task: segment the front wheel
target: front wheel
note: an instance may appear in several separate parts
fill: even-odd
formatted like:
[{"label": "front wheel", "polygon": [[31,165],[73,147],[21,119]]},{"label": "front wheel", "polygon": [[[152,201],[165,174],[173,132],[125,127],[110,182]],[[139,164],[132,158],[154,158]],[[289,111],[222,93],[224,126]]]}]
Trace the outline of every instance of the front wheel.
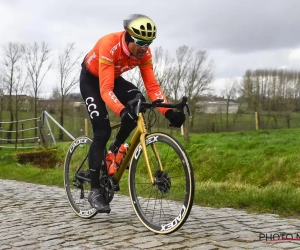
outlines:
[{"label": "front wheel", "polygon": [[141,144],[137,146],[134,152],[129,173],[129,191],[133,207],[138,217],[145,227],[154,232],[160,234],[167,234],[175,232],[182,226],[189,216],[193,203],[195,186],[194,181],[194,176],[192,166],[189,157],[181,144],[174,138],[168,134],[160,133],[154,133],[146,136],[146,147],[151,171],[154,183],[151,183],[148,170],[145,163],[145,159]]}]

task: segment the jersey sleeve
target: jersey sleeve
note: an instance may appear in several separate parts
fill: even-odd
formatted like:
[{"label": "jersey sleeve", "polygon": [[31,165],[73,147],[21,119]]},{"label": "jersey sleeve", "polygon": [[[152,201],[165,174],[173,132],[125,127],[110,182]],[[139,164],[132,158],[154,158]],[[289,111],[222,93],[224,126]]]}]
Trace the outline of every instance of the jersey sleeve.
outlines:
[{"label": "jersey sleeve", "polygon": [[109,43],[107,44],[101,45],[101,48],[99,48],[99,78],[100,90],[100,94],[103,100],[106,104],[112,111],[118,115],[120,115],[120,113],[124,107],[124,106],[118,99],[115,95],[113,91],[114,87],[114,56],[110,54],[111,48],[112,47]]},{"label": "jersey sleeve", "polygon": [[[139,66],[141,73],[142,78],[144,82],[146,90],[152,102],[158,99],[163,99],[166,104],[167,100],[164,93],[163,92],[155,77],[153,69],[152,59],[150,57],[150,59]],[[158,108],[160,112],[164,115],[167,110],[169,110],[169,108]]]}]

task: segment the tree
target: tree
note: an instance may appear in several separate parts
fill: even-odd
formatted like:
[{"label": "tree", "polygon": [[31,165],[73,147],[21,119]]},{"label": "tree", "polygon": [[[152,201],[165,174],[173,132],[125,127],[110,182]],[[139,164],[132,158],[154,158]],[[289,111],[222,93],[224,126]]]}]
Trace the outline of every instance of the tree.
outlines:
[{"label": "tree", "polygon": [[[0,124],[2,121],[2,114],[4,107],[4,79],[2,69],[0,71]],[[1,131],[1,127],[0,129]]]},{"label": "tree", "polygon": [[171,94],[170,84],[167,84],[171,82],[172,75],[175,69],[173,66],[174,59],[171,58],[167,50],[166,52],[162,47],[159,47],[154,49],[153,60],[154,67],[153,68],[155,77],[162,89],[164,93],[168,99],[170,98]]},{"label": "tree", "polygon": [[[194,116],[197,109],[197,105],[196,105],[204,91],[209,90],[209,85],[213,78],[214,65],[212,61],[207,62],[208,55],[207,52],[199,50],[200,51],[195,51],[194,49],[187,46],[180,46],[176,51],[176,62],[174,66],[172,86],[174,101],[176,102],[180,100],[179,96],[185,95],[188,97],[190,108],[192,116]],[[188,141],[189,137],[189,128],[193,126],[193,120],[191,120],[191,125],[189,117],[187,118],[185,129],[185,140]]]},{"label": "tree", "polygon": [[[76,85],[79,81],[80,63],[81,63],[80,59],[82,56],[82,54],[77,54],[75,50],[75,45],[76,44],[72,43],[67,45],[63,51],[59,53],[58,58],[59,79],[60,87],[59,85],[60,101],[60,106],[59,110],[60,114],[60,123],[62,127],[64,124],[64,120],[65,102],[66,98],[71,91]],[[59,139],[61,141],[63,141],[63,132],[60,128]]]},{"label": "tree", "polygon": [[[39,44],[35,42],[33,45],[29,44],[28,43],[25,47],[25,53],[26,65],[28,72],[29,78],[31,82],[33,91],[34,101],[34,116],[37,117],[38,104],[38,100],[40,88],[47,73],[51,67],[51,63],[46,64],[50,57],[50,50],[45,42],[41,42],[41,44]],[[37,128],[37,121],[35,121],[35,125]],[[35,131],[35,136],[37,136],[37,131]]]},{"label": "tree", "polygon": [[264,111],[268,113],[268,122],[269,118],[273,119],[272,123],[275,128],[277,127],[278,119],[283,116],[286,118],[287,126],[290,127],[291,113],[299,110],[300,84],[300,73],[297,71],[266,69],[261,69],[257,70],[247,70],[244,77],[242,88],[242,95],[248,102],[248,109],[251,111],[255,111],[259,112]]},{"label": "tree", "polygon": [[59,101],[61,99],[61,95],[60,90],[58,86],[57,86],[52,89],[52,93],[50,97],[51,100]]},{"label": "tree", "polygon": [[[170,89],[170,84],[174,68],[172,64],[174,61],[170,56],[167,50],[165,50],[161,47],[157,47],[154,49],[153,56],[153,69],[155,77],[160,86],[164,93],[167,99],[171,99],[171,95],[172,91]],[[162,117],[157,110],[155,110],[157,121],[156,119],[156,124],[159,129],[161,119],[160,118]]]},{"label": "tree", "polygon": [[[19,43],[10,43],[4,47],[4,60],[3,62],[4,66],[3,81],[6,89],[8,93],[8,110],[10,115],[10,119],[11,123],[10,123],[8,131],[13,131],[13,127],[14,123],[12,123],[14,120],[15,114],[14,110],[17,109],[13,104],[13,91],[19,88],[20,79],[22,74],[21,61],[24,54],[24,46]],[[12,139],[12,132],[8,132],[7,137],[8,143],[11,143]]]},{"label": "tree", "polygon": [[[196,111],[197,107],[197,103],[201,95],[206,91],[210,89],[209,86],[213,80],[214,74],[214,63],[211,61],[207,62],[208,56],[207,52],[199,50],[192,53],[187,70],[184,82],[184,94],[188,97],[191,113],[194,118]],[[188,116],[186,127],[185,141],[189,141],[189,128],[193,126],[193,118],[190,123],[190,120]]]},{"label": "tree", "polygon": [[[4,82],[2,68],[0,71],[0,137],[1,139],[2,137],[2,114],[4,107]],[[2,142],[0,138],[0,144],[2,144]]]},{"label": "tree", "polygon": [[227,131],[229,128],[229,109],[230,103],[236,96],[238,92],[239,86],[239,84],[237,80],[235,79],[228,79],[225,84],[225,89],[224,87],[223,93],[225,102],[226,126]]},{"label": "tree", "polygon": [[172,100],[173,99],[175,103],[179,100],[179,96],[182,95],[183,91],[184,81],[186,81],[187,77],[188,71],[189,66],[192,59],[192,54],[194,50],[192,48],[188,48],[188,46],[180,46],[176,51],[176,57],[175,62],[173,66],[174,67],[173,74],[171,81],[169,83],[169,88],[171,91]]}]

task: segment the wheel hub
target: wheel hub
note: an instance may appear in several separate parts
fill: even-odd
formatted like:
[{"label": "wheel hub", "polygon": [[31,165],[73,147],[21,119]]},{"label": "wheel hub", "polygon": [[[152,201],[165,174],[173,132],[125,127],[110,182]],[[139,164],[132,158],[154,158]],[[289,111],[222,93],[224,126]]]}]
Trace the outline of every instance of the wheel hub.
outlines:
[{"label": "wheel hub", "polygon": [[169,192],[171,188],[171,179],[168,173],[160,170],[159,170],[154,174],[155,178],[155,184],[160,192],[163,194],[165,194]]}]

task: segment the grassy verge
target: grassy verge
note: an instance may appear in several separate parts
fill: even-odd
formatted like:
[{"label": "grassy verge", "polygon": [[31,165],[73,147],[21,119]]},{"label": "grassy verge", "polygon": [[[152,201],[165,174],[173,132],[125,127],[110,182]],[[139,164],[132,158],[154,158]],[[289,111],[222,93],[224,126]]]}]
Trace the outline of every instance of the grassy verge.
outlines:
[{"label": "grassy verge", "polygon": [[[268,213],[275,213],[285,216],[300,216],[300,157],[299,153],[300,141],[297,137],[300,129],[292,129],[288,130],[279,130],[210,134],[201,134],[192,136],[190,142],[184,145],[193,163],[196,184],[195,203],[202,206],[223,207],[230,207],[247,210],[251,212]],[[63,186],[63,159],[69,143],[62,143],[57,146],[60,161],[54,169],[41,169],[28,165],[20,165],[16,162],[15,151],[0,149],[0,179],[11,179],[49,185]],[[121,191],[127,194],[127,179],[125,175],[121,182]]]}]

